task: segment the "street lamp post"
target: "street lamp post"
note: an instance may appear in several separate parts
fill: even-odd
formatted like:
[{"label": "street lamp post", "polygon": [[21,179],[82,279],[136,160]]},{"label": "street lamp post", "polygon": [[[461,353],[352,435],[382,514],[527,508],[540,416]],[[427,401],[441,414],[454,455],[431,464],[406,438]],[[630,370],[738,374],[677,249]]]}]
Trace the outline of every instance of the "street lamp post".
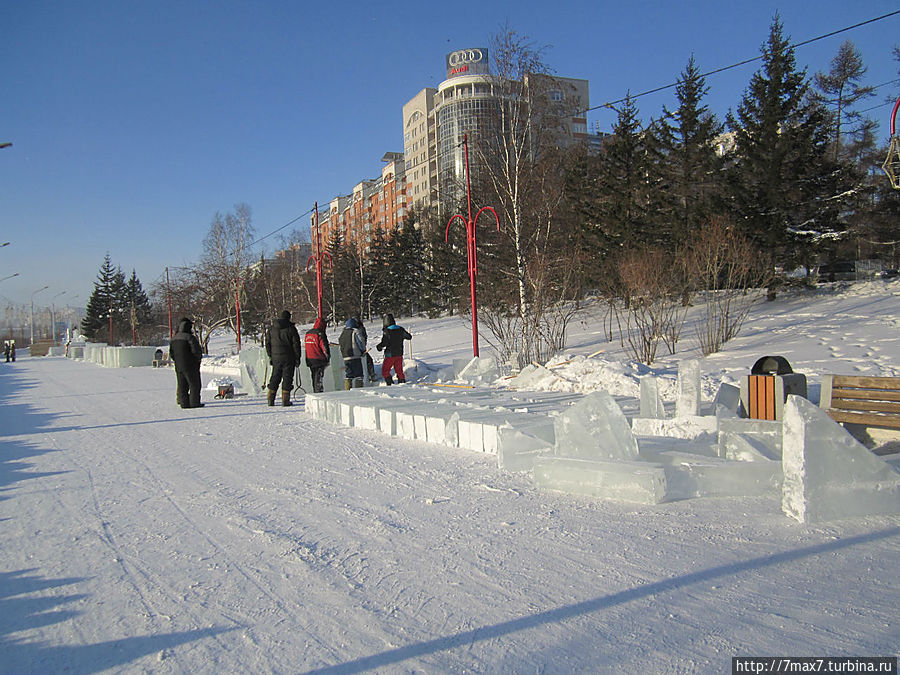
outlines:
[{"label": "street lamp post", "polygon": [[14,273],[14,274],[6,276],[7,277],[0,278],[0,281],[3,281],[14,277],[19,276],[19,273]]},{"label": "street lamp post", "polygon": [[34,342],[34,296],[38,293],[49,288],[46,284],[45,286],[35,291],[31,294],[31,301],[30,324],[30,337],[29,350]]}]

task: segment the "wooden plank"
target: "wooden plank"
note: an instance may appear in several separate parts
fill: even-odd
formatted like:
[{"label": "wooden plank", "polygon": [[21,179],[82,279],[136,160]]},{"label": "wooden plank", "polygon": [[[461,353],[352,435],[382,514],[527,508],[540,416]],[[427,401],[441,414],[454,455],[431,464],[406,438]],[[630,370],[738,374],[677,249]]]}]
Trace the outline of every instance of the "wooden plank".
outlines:
[{"label": "wooden plank", "polygon": [[868,388],[881,389],[892,389],[896,390],[900,389],[900,378],[894,377],[855,376],[833,375],[833,387],[840,387]]},{"label": "wooden plank", "polygon": [[869,400],[900,401],[900,391],[868,389],[861,389],[833,388],[831,392],[831,399],[852,399]]},{"label": "wooden plank", "polygon": [[758,419],[757,410],[757,376],[751,375],[748,380],[749,398],[749,403],[750,407],[749,412],[749,417],[752,419]]},{"label": "wooden plank", "polygon": [[892,413],[900,416],[900,402],[886,402],[867,400],[868,401],[855,400],[832,399],[830,408],[835,409],[855,411]]},{"label": "wooden plank", "polygon": [[765,420],[775,420],[775,380],[774,376],[765,376]]},{"label": "wooden plank", "polygon": [[884,415],[860,413],[855,413],[829,409],[827,412],[831,418],[838,422],[853,423],[865,426],[872,426],[896,429],[900,429],[900,417]]}]

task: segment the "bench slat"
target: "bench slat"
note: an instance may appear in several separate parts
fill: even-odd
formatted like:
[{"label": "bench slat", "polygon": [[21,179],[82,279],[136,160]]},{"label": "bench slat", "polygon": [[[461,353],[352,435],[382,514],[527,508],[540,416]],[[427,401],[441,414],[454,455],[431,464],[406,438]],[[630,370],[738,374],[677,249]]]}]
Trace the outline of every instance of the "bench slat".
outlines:
[{"label": "bench slat", "polygon": [[843,387],[854,388],[863,388],[889,390],[900,390],[900,378],[892,377],[856,376],[834,375],[832,381],[835,388]]},{"label": "bench slat", "polygon": [[830,409],[836,409],[852,411],[869,412],[878,412],[891,413],[896,415],[900,415],[900,402],[892,402],[849,400],[844,400],[832,398]]},{"label": "bench slat", "polygon": [[842,422],[860,424],[866,426],[874,426],[900,429],[900,417],[884,415],[880,415],[873,413],[856,413],[829,409],[827,412],[830,417],[838,422]]},{"label": "bench slat", "polygon": [[839,399],[881,400],[888,401],[900,401],[900,391],[861,389],[851,389],[834,387],[832,390],[832,400]]},{"label": "bench slat", "polygon": [[900,377],[855,376],[841,375],[827,375],[823,380],[821,404],[834,421],[884,428],[900,429]]}]

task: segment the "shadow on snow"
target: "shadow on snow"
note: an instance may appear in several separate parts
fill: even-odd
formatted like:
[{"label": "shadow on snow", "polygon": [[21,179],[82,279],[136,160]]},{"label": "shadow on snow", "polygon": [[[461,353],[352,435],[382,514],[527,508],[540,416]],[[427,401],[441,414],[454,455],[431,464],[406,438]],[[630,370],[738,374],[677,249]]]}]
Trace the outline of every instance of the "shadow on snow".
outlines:
[{"label": "shadow on snow", "polygon": [[805,558],[828,553],[858,545],[900,536],[900,526],[885,530],[728,564],[668,579],[585,601],[432,640],[390,650],[344,663],[310,671],[306,675],[347,675],[398,664],[404,661],[458,648],[469,648],[473,643],[499,639],[508,635],[553,623],[561,622],[635,601],[721,578],[793,562]]}]

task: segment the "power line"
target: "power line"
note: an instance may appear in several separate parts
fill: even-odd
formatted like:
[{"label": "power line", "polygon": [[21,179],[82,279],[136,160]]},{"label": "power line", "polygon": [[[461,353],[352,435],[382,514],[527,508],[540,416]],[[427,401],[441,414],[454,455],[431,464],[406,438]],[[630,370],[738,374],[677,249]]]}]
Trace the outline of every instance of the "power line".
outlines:
[{"label": "power line", "polygon": [[249,248],[281,231],[310,214],[315,210],[311,208],[293,219],[270,233],[258,238],[252,242],[251,242],[246,246]]},{"label": "power line", "polygon": [[[818,36],[810,39],[789,45],[791,49],[809,44],[845,32],[900,14],[900,9],[887,14],[877,17]],[[672,88],[678,85],[678,81],[677,82],[658,87],[613,101],[588,108],[584,112],[605,108],[610,108],[621,103]],[[703,78],[761,60],[763,55],[747,59],[704,73],[699,76]]]}]

